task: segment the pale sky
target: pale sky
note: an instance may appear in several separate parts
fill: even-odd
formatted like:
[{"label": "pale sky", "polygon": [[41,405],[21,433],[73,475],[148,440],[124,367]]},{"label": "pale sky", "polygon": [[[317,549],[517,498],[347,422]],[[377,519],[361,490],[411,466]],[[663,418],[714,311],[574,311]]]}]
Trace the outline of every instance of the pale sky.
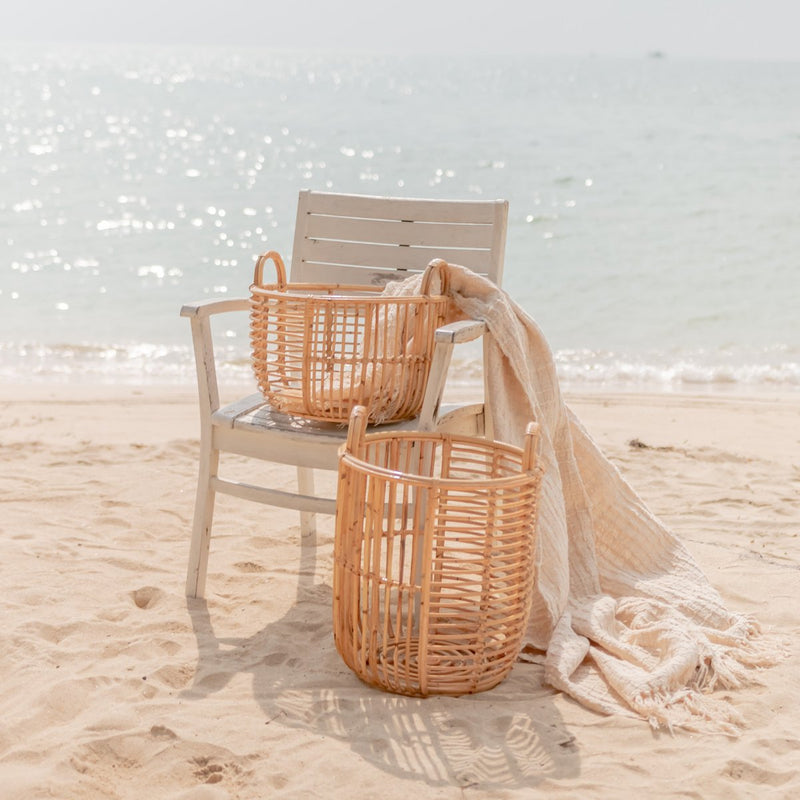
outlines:
[{"label": "pale sky", "polygon": [[521,53],[540,54],[641,56],[659,50],[669,57],[800,60],[800,0],[513,0],[296,0],[116,0],[20,0],[5,4],[0,16],[0,42],[69,42],[252,45],[283,49],[322,49],[339,51]]}]

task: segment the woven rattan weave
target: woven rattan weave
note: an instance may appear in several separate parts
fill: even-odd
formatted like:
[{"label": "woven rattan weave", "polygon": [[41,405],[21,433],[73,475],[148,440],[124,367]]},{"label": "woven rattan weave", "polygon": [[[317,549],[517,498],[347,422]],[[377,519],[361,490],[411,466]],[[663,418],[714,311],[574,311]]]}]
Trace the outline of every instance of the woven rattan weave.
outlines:
[{"label": "woven rattan weave", "polygon": [[434,433],[402,432],[365,434],[365,409],[355,409],[351,418],[348,439],[341,451],[335,541],[333,614],[335,643],[346,664],[365,682],[391,692],[414,695],[474,693],[492,688],[507,676],[519,653],[527,619],[533,577],[533,552],[541,471],[536,463],[538,426],[530,424],[523,449],[483,439]]},{"label": "woven rattan weave", "polygon": [[[287,284],[284,264],[279,254],[272,251],[258,258],[251,293],[250,333],[253,365],[259,388],[270,403],[280,411],[313,419],[344,423],[355,405],[367,406],[370,422],[388,422],[411,418],[419,413],[431,364],[435,331],[444,319],[447,301],[441,283],[441,272],[434,263],[425,272],[420,296],[382,296],[380,287],[312,284]],[[269,259],[275,264],[277,283],[263,284],[263,267]],[[436,274],[440,276],[439,294],[431,294]]]}]

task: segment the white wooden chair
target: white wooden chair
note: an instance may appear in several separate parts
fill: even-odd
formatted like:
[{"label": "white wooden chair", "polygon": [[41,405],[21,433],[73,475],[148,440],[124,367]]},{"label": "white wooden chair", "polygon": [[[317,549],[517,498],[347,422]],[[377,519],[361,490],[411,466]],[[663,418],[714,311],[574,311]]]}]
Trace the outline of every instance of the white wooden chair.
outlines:
[{"label": "white wooden chair", "polygon": [[[339,447],[346,439],[347,428],[285,416],[272,409],[258,392],[221,408],[211,332],[211,317],[223,312],[249,313],[249,297],[192,303],[183,307],[180,313],[191,321],[200,403],[200,464],[186,587],[187,596],[204,597],[215,494],[219,492],[275,506],[300,510],[301,535],[315,533],[315,513],[335,514],[335,500],[315,496],[313,469],[337,470]],[[299,198],[290,273],[290,282],[374,285],[405,277],[424,268],[434,257],[460,264],[501,284],[508,211],[507,201],[451,201],[390,198],[301,191]],[[483,324],[466,320],[438,329],[432,367],[420,416],[396,425],[417,430],[443,429],[478,435],[491,432],[484,404],[445,408],[440,406],[454,344],[477,339],[485,332]],[[231,453],[297,467],[297,493],[225,479],[219,476],[220,453]]]}]

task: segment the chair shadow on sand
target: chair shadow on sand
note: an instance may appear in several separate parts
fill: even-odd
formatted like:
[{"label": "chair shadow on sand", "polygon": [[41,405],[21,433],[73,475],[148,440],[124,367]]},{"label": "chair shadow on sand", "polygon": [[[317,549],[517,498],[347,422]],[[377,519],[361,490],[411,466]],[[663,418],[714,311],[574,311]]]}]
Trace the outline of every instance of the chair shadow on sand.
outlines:
[{"label": "chair shadow on sand", "polygon": [[198,662],[193,685],[182,692],[184,699],[200,699],[221,689],[237,674],[252,672],[254,695],[268,722],[345,741],[356,754],[388,774],[433,785],[494,789],[537,786],[542,780],[575,777],[580,773],[580,754],[553,701],[553,693],[542,687],[542,667],[534,664],[517,664],[509,677],[493,690],[470,696],[414,698],[387,693],[363,684],[344,664],[335,649],[331,628],[332,587],[314,582],[316,546],[313,542],[303,542],[296,600],[286,613],[249,637],[217,637],[205,600],[186,599],[198,647]]}]

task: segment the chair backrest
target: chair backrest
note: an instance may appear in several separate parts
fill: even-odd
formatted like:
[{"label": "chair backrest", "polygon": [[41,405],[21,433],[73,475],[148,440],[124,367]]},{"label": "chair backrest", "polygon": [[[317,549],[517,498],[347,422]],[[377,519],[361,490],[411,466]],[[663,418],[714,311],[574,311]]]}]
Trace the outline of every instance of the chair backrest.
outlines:
[{"label": "chair backrest", "polygon": [[303,190],[299,196],[290,278],[292,282],[379,285],[423,270],[434,257],[465,266],[501,285],[507,226],[508,202],[503,200],[490,201],[413,199],[327,193]]}]

